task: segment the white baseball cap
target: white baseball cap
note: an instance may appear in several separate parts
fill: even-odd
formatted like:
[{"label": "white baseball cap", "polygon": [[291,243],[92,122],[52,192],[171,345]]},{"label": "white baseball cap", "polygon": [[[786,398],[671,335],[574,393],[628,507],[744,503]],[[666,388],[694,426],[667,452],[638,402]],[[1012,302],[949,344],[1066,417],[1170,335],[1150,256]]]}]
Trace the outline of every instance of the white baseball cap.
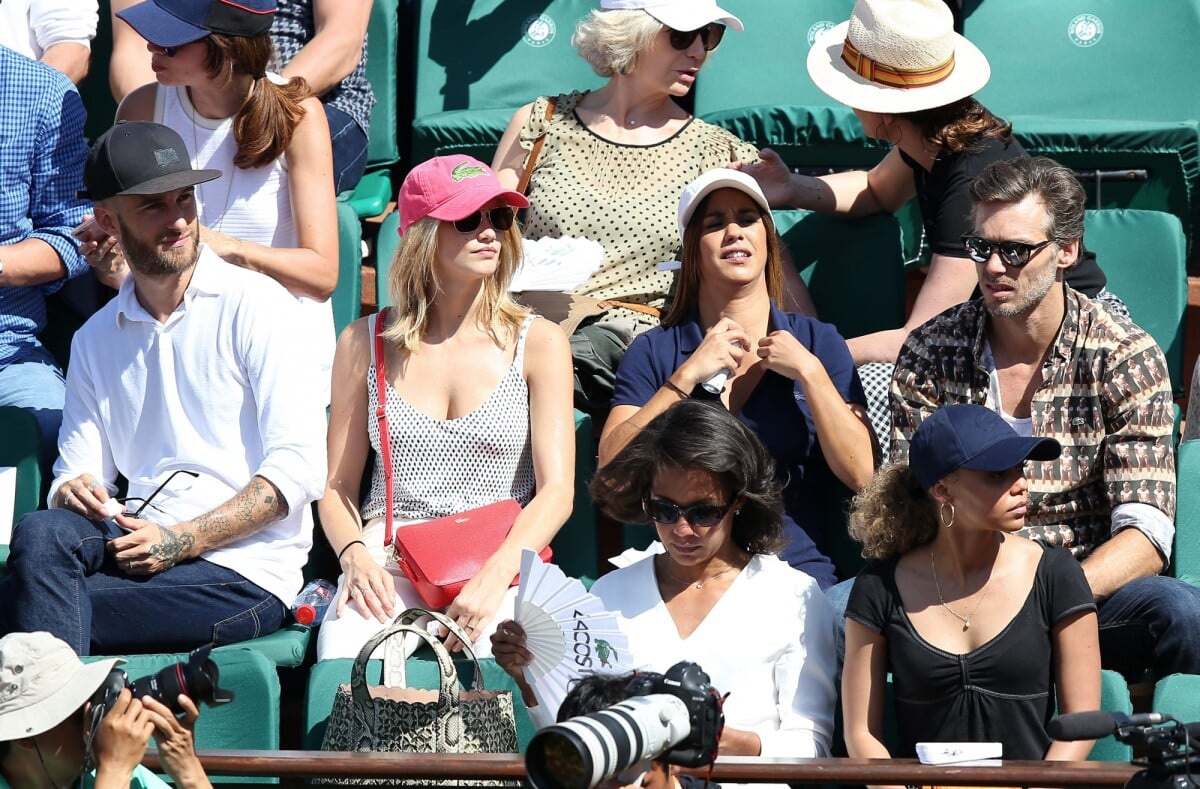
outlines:
[{"label": "white baseball cap", "polygon": [[678,225],[681,239],[688,223],[704,198],[713,192],[723,188],[733,188],[748,195],[769,215],[771,210],[769,204],[758,183],[754,178],[741,171],[724,168],[717,168],[705,172],[686,186],[682,192],[678,209]]},{"label": "white baseball cap", "polygon": [[623,9],[628,10],[643,10],[663,24],[672,29],[685,32],[699,29],[712,22],[720,22],[738,32],[744,32],[743,22],[735,16],[717,5],[716,0],[601,0],[601,8],[607,10]]},{"label": "white baseball cap", "polygon": [[0,639],[0,741],[10,741],[35,736],[54,728],[78,710],[92,697],[121,658],[111,658],[85,665],[66,643],[47,632],[11,633]]}]

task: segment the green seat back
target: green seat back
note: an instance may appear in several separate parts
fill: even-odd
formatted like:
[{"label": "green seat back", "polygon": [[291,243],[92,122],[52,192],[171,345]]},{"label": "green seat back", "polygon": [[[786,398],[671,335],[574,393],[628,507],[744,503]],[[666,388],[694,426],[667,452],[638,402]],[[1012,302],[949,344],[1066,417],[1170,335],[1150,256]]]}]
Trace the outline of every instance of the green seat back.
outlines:
[{"label": "green seat back", "polygon": [[[740,19],[746,28],[743,32],[727,30],[721,44],[710,56],[699,76],[693,90],[696,115],[705,116],[711,112],[736,108],[778,104],[818,106],[835,105],[836,101],[817,88],[808,75],[806,60],[815,35],[849,19],[855,0],[724,0],[720,5]],[[764,73],[764,64],[770,64],[769,72]]]},{"label": "green seat back", "polygon": [[569,576],[584,579],[585,584],[598,577],[599,565],[596,513],[588,491],[588,486],[596,469],[596,446],[591,415],[575,409],[575,477],[573,510],[569,518],[551,543],[554,553],[553,561]]},{"label": "green seat back", "polygon": [[375,0],[372,5],[368,26],[366,76],[371,85],[376,101],[371,113],[368,146],[368,166],[390,164],[399,161],[401,155],[398,142],[399,120],[399,43],[398,0]]},{"label": "green seat back", "polygon": [[1181,120],[1200,118],[1200,94],[1180,70],[1180,61],[1200,37],[1200,1],[1175,0],[1145,3],[1125,0],[965,0],[963,33],[985,53],[991,65],[991,79],[977,96],[997,114],[1032,114],[1072,118],[1123,118]]},{"label": "green seat back", "polygon": [[[304,749],[315,750],[320,749],[337,689],[342,684],[349,684],[354,660],[347,658],[320,661],[310,669],[304,704],[302,742]],[[523,751],[536,729],[521,700],[521,694],[515,683],[492,658],[479,660],[484,684],[487,689],[512,691],[519,747]],[[433,689],[438,687],[439,671],[437,661],[428,647],[422,646],[408,660],[406,666],[406,682],[409,687]],[[366,677],[368,685],[381,684],[382,660],[374,659],[368,662]],[[474,674],[469,660],[456,660],[460,681],[469,684]]]},{"label": "green seat back", "polygon": [[[40,446],[40,431],[36,420],[30,412],[15,406],[0,406],[0,455],[0,466],[15,467],[17,477],[13,508],[13,525],[25,514],[38,510],[41,505],[40,496],[42,481],[38,458]],[[3,547],[7,556],[7,546]]]},{"label": "green seat back", "polygon": [[1176,531],[1173,558],[1173,577],[1200,588],[1200,485],[1196,484],[1200,477],[1200,439],[1181,442],[1178,449],[1176,471],[1178,481],[1175,520]]},{"label": "green seat back", "polygon": [[1155,685],[1151,707],[1153,711],[1170,715],[1181,721],[1189,723],[1200,720],[1200,675],[1188,674],[1173,674],[1158,680]]},{"label": "green seat back", "polygon": [[335,334],[339,335],[344,328],[360,316],[362,291],[361,269],[362,263],[362,228],[356,212],[350,204],[339,200],[336,204],[337,210],[339,269],[337,285],[331,297],[334,321]]},{"label": "green seat back", "polygon": [[777,228],[809,289],[821,320],[834,324],[843,336],[849,338],[902,325],[905,313],[905,295],[903,241],[899,224],[894,216],[883,214],[857,219],[834,218],[799,210],[773,211]]},{"label": "green seat back", "polygon": [[[236,698],[230,703],[214,707],[202,705],[195,731],[196,749],[225,749],[278,750],[280,743],[280,685],[275,665],[260,653],[254,650],[226,648],[213,651],[212,657],[219,670],[219,685],[234,692]],[[121,667],[131,680],[152,674],[170,665],[186,658],[186,654],[146,654],[129,656]],[[279,778],[265,777],[211,776],[212,783],[279,783]],[[102,660],[102,655],[83,658],[88,662]]]},{"label": "green seat back", "polygon": [[[463,110],[500,110],[505,123],[514,110],[540,96],[599,86],[602,81],[572,47],[571,38],[578,21],[597,6],[593,0],[479,0],[455,2],[419,1],[417,13],[413,148],[412,161],[420,162],[440,151],[444,134],[459,138],[472,133],[480,146],[491,151],[500,137],[493,125],[479,126],[467,114],[440,115]],[[492,154],[480,157],[490,162]]]},{"label": "green seat back", "polygon": [[1097,259],[1108,279],[1108,288],[1124,300],[1133,319],[1155,339],[1165,354],[1176,396],[1183,393],[1184,318],[1188,300],[1185,266],[1185,244],[1180,221],[1173,215],[1155,211],[1110,209],[1087,211],[1085,219],[1085,243],[1096,252]]}]

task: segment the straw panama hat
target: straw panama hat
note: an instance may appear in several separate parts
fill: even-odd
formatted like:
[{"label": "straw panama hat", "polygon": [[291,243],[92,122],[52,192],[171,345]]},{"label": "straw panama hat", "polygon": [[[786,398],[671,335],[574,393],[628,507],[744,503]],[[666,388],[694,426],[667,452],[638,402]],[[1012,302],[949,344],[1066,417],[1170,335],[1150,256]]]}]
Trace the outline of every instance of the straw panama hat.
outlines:
[{"label": "straw panama hat", "polygon": [[816,86],[836,100],[852,108],[879,113],[906,113],[939,107],[971,95],[987,84],[991,69],[983,53],[967,39],[953,31],[953,15],[942,0],[857,0],[850,19],[820,35],[808,53],[807,70]]}]

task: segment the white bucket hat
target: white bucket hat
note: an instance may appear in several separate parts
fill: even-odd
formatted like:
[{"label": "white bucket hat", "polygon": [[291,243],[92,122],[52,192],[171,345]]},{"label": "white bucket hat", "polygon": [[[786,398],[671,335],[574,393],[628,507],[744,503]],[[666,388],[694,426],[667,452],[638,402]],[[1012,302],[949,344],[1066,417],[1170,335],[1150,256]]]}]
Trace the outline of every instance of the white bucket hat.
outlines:
[{"label": "white bucket hat", "polygon": [[10,741],[35,736],[54,728],[82,707],[101,686],[111,670],[122,658],[113,658],[85,665],[66,643],[46,631],[29,633],[12,633],[0,639],[0,741]]},{"label": "white bucket hat", "polygon": [[850,19],[818,36],[807,57],[808,73],[817,87],[836,100],[852,108],[878,113],[904,113],[939,107],[971,95],[987,84],[991,70],[984,54],[967,39],[953,31],[953,16],[943,0],[857,0]]},{"label": "white bucket hat", "polygon": [[607,10],[623,9],[628,10],[643,10],[663,24],[672,29],[685,32],[699,29],[712,22],[720,22],[738,32],[744,32],[744,27],[740,19],[717,5],[716,0],[601,0],[601,8]]},{"label": "white bucket hat", "polygon": [[686,186],[682,192],[678,209],[678,225],[681,239],[688,223],[704,198],[715,191],[724,188],[733,188],[746,194],[754,200],[765,213],[770,214],[770,206],[757,181],[752,177],[743,172],[726,168],[717,168],[705,172]]}]

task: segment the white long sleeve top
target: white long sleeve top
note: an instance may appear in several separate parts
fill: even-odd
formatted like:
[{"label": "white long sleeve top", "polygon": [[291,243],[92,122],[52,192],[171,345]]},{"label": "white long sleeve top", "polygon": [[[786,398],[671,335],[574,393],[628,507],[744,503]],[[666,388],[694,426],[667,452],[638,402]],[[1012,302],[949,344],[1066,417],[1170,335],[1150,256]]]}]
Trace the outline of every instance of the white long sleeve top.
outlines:
[{"label": "white long sleeve top", "polygon": [[45,51],[56,44],[67,43],[77,43],[90,48],[91,40],[96,36],[98,20],[98,4],[96,0],[4,0],[0,5],[0,44],[36,60],[40,59]]},{"label": "white long sleeve top", "polygon": [[161,324],[137,302],[134,277],[127,277],[118,294],[75,333],[66,383],[66,398],[50,500],[62,483],[88,472],[114,493],[118,473],[129,481],[129,496],[145,498],[176,469],[199,472],[196,478],[178,474],[141,516],[163,525],[178,523],[214,509],[236,495],[256,474],[274,483],[289,505],[289,515],[252,535],[203,554],[203,558],[233,570],[289,604],[301,584],[301,572],[313,539],[310,503],[323,492],[326,471],[324,388],[300,324],[299,305],[279,284],[263,275],[230,265],[203,246],[181,305]]}]

